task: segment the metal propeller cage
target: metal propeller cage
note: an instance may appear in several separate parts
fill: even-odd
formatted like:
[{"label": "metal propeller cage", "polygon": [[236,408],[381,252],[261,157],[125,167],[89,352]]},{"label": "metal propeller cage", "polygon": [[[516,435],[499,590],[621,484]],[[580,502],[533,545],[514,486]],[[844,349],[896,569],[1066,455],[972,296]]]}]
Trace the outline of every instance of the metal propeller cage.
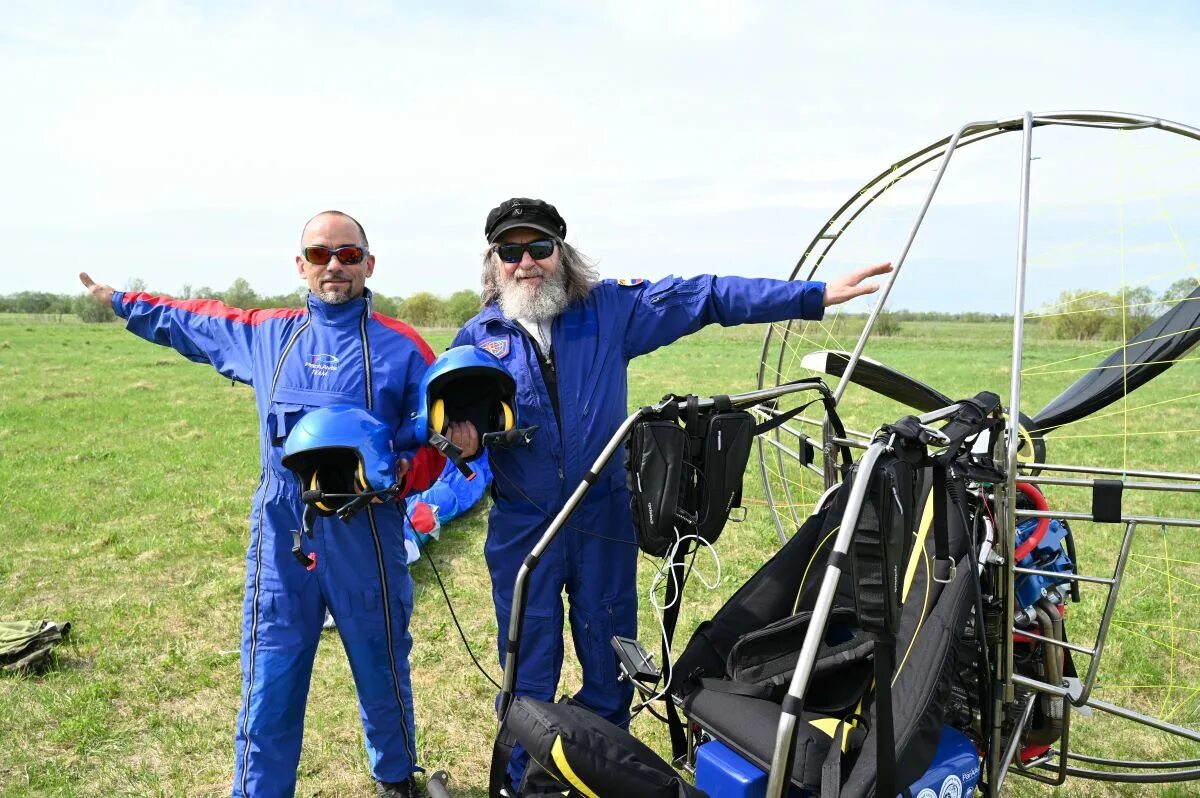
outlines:
[{"label": "metal propeller cage", "polygon": [[[1086,531],[1080,541],[1081,561],[1095,572],[1059,575],[1090,596],[1088,616],[1096,628],[1074,624],[1071,631],[1083,641],[1039,639],[1081,658],[1078,681],[1071,687],[1033,679],[1015,672],[1013,634],[1000,634],[996,677],[1002,687],[984,766],[994,795],[1011,771],[1050,784],[1061,784],[1069,776],[1115,782],[1160,783],[1200,779],[1200,655],[1179,648],[1186,655],[1178,675],[1173,658],[1166,697],[1155,710],[1135,698],[1124,705],[1096,695],[1108,671],[1104,667],[1117,606],[1141,601],[1141,595],[1127,595],[1128,570],[1138,542],[1160,534],[1166,549],[1168,531],[1200,527],[1200,474],[1161,469],[1054,460],[1054,434],[1048,437],[1049,462],[1032,463],[1029,450],[1020,451],[1020,416],[1009,412],[1002,461],[1007,463],[1007,482],[995,486],[997,551],[1013,552],[1017,525],[1024,519],[1047,516],[1079,523]],[[886,193],[930,164],[937,168],[899,252],[851,351],[838,366],[835,398],[842,400],[863,360],[864,351],[954,156],[966,147],[1008,133],[1020,133],[1019,192],[1012,312],[1012,356],[1005,407],[1023,409],[1023,376],[1031,372],[1024,362],[1032,151],[1035,130],[1054,126],[1129,131],[1151,129],[1200,143],[1200,130],[1153,117],[1097,111],[1064,111],[969,123],[950,135],[894,163],[853,193],[819,230],[792,271],[791,279],[813,279],[847,231]],[[756,440],[765,493],[781,542],[802,524],[813,499],[799,484],[802,471],[821,491],[836,479],[835,445],[867,449],[871,430],[847,430],[846,438],[836,438],[816,408]],[[770,326],[763,342],[758,385],[765,389],[806,374],[794,370],[797,357],[813,344],[801,321]],[[1022,762],[1017,755],[1021,735],[1004,729],[1025,728],[1040,694],[1064,698],[1063,732],[1059,741],[1038,757]],[[1150,755],[1123,755],[1103,740],[1114,732],[1073,737],[1072,721],[1082,713],[1136,726],[1155,736]],[[1122,480],[1125,497],[1118,517],[1106,522],[1106,563],[1088,553],[1088,535],[1097,524],[1088,502],[1100,482]],[[1009,555],[999,566],[999,598],[1007,609],[1005,625],[1014,632],[1014,579],[1038,570],[1017,568]],[[1050,487],[1059,492],[1050,511],[1017,509],[1017,481]],[[1166,600],[1171,650],[1198,630],[1175,625],[1178,605],[1173,594]],[[1162,497],[1175,512],[1144,510],[1143,496]],[[1190,588],[1200,588],[1200,568],[1184,580]],[[1173,721],[1182,705],[1191,711],[1187,723]],[[764,417],[781,411],[775,406],[757,408]],[[1190,679],[1191,684],[1175,688],[1175,675]],[[1170,582],[1172,565],[1168,549],[1165,578]],[[1199,589],[1192,600],[1200,608]]]}]

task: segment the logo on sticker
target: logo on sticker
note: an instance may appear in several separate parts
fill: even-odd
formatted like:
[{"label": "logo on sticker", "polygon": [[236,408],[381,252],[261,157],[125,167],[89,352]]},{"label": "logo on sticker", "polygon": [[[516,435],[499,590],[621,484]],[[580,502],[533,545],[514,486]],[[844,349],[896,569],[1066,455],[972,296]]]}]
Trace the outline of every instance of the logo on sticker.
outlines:
[{"label": "logo on sticker", "polygon": [[644,278],[621,278],[616,281],[619,286],[630,287],[638,285],[644,282]]},{"label": "logo on sticker", "polygon": [[949,775],[942,783],[939,794],[939,798],[961,798],[962,794],[962,782],[956,775]]},{"label": "logo on sticker", "polygon": [[325,376],[333,372],[337,371],[339,359],[335,356],[323,353],[310,355],[305,365],[315,376]]},{"label": "logo on sticker", "polygon": [[494,338],[490,339],[479,344],[479,347],[498,358],[504,358],[509,352],[509,338],[505,335],[504,337]]}]

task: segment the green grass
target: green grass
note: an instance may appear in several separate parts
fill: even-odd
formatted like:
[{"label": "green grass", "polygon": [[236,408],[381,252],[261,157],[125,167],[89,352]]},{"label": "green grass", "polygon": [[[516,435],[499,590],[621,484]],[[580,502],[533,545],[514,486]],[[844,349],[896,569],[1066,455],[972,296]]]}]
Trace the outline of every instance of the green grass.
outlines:
[{"label": "green grass", "polygon": [[[72,641],[61,649],[55,668],[40,677],[0,677],[0,796],[227,795],[232,766],[232,730],[241,688],[238,655],[249,499],[258,480],[256,419],[251,391],[111,325],[0,317],[0,618],[51,618],[73,622]],[[1200,622],[1194,566],[1174,565],[1172,585],[1157,576],[1167,552],[1176,560],[1200,561],[1195,535],[1154,529],[1138,537],[1129,594],[1118,613],[1130,623],[1162,623],[1168,631],[1133,625],[1115,630],[1101,698],[1138,703],[1185,723],[1197,723],[1195,663]],[[413,675],[422,764],[449,770],[457,794],[483,795],[494,729],[493,689],[470,664],[426,562],[416,564]],[[326,635],[314,671],[298,786],[301,796],[368,795],[371,791],[350,671],[335,635]],[[1006,399],[1011,347],[1003,324],[905,323],[898,337],[875,342],[869,353],[956,396],[991,387]],[[756,386],[763,327],[707,331],[633,362],[630,405],[649,404],[668,392],[731,392]],[[494,676],[496,631],[482,551],[486,515],[479,509],[449,527],[432,551],[473,648]],[[747,478],[748,520],[727,530],[719,543],[723,580],[711,593],[690,584],[677,646],[779,546],[754,456]],[[1175,470],[1195,470],[1195,434],[1180,434],[1147,446],[1123,446],[1122,438],[1072,439],[1052,448],[1054,461],[1098,461]],[[1198,752],[1127,727],[1084,718],[1073,727],[1075,737],[1126,751],[1196,757]],[[1086,566],[1111,568],[1116,538],[1109,527],[1080,525],[1080,556]],[[851,392],[844,407],[850,424],[868,430],[903,413],[903,409]],[[1026,367],[1086,353],[1098,345],[1044,340],[1034,329]],[[1200,428],[1193,403],[1135,414],[1134,425]],[[1136,397],[1200,392],[1196,370],[1179,366]],[[1058,392],[1074,375],[1027,376],[1027,406],[1036,408]],[[1197,507],[1155,494],[1133,497],[1139,507],[1198,517]],[[663,728],[650,718],[639,717],[633,731],[662,753],[669,749]],[[1070,781],[1062,795],[1141,794]],[[656,650],[656,621],[644,602],[640,621],[644,643]],[[1159,642],[1172,636],[1184,666],[1164,667]],[[1097,608],[1092,598],[1068,620],[1082,630]],[[1014,795],[1047,794],[1041,787],[1010,778]],[[426,335],[436,350],[450,342],[452,330],[430,330]],[[562,685],[566,693],[578,685],[578,668],[569,660]],[[1157,795],[1192,795],[1186,785],[1157,789]],[[653,568],[644,560],[640,575],[645,590]],[[833,340],[796,345],[799,355]],[[1054,500],[1085,501],[1064,490]],[[788,376],[801,376],[788,354]],[[1131,687],[1172,683],[1170,690]],[[842,345],[852,330],[838,330]]]}]

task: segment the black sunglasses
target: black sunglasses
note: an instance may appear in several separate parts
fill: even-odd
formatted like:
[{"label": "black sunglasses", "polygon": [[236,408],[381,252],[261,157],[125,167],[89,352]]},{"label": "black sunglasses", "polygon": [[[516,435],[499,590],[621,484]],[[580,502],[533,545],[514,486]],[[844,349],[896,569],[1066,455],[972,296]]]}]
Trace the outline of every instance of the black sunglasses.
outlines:
[{"label": "black sunglasses", "polygon": [[525,243],[508,243],[496,245],[496,251],[502,261],[510,264],[519,263],[523,256],[524,252],[528,251],[534,260],[540,260],[548,258],[553,254],[555,243],[553,239],[541,239]]},{"label": "black sunglasses", "polygon": [[332,249],[322,246],[309,246],[303,248],[303,258],[314,265],[323,266],[328,264],[335,255],[342,265],[355,265],[361,263],[366,256],[367,248],[359,246],[348,245]]}]

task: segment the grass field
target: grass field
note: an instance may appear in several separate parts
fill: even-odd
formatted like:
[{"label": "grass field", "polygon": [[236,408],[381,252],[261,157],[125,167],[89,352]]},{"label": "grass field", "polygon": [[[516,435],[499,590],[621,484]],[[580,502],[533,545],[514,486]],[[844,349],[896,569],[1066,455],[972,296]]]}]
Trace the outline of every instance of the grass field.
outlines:
[{"label": "grass field", "polygon": [[[251,391],[111,325],[85,325],[0,316],[0,619],[71,620],[74,629],[53,670],[40,677],[0,677],[0,796],[215,796],[227,794],[232,770],[232,728],[239,702],[239,636],[249,500],[258,478],[256,421]],[[1200,611],[1195,535],[1155,530],[1134,550],[1132,599],[1122,608],[1131,636],[1112,645],[1114,671],[1103,682],[1108,700],[1133,700],[1178,722],[1196,724]],[[456,794],[483,796],[494,729],[493,689],[473,667],[455,631],[426,561],[413,568],[416,585],[413,667],[419,746],[425,767],[449,769]],[[348,664],[334,633],[327,633],[314,669],[297,795],[347,796],[372,794]],[[1004,325],[905,324],[899,336],[879,342],[871,354],[956,396],[989,387],[1007,397],[1010,346]],[[631,406],[653,402],[667,392],[731,392],[756,386],[763,327],[707,331],[635,361],[631,369]],[[483,557],[484,513],[479,509],[446,529],[432,550],[472,647],[495,676],[495,625]],[[677,638],[678,644],[779,546],[753,457],[747,480],[748,520],[727,530],[720,543],[722,583],[710,593],[691,583]],[[1068,461],[1086,457],[1170,470],[1196,470],[1195,401],[1139,414],[1142,423],[1183,431],[1146,447],[1126,447],[1129,436],[1079,439]],[[1105,725],[1091,739],[1122,750],[1196,758],[1200,751]],[[1098,570],[1111,569],[1114,533],[1080,529],[1080,559]],[[845,403],[852,424],[869,429],[904,412],[855,393]],[[1061,795],[1200,795],[1195,785],[1125,790],[1069,781]],[[1099,348],[1095,343],[1040,341],[1033,362],[1049,364]],[[1035,408],[1058,392],[1070,375],[1035,377],[1031,368],[1027,386]],[[656,720],[639,716],[633,730],[662,753],[669,746]],[[1196,371],[1181,368],[1159,391],[1200,392]],[[1140,495],[1137,506],[1177,515],[1200,515],[1195,503],[1182,507]],[[1163,646],[1162,626],[1183,663],[1162,670],[1152,655]],[[642,641],[655,651],[656,621],[643,604]],[[1041,795],[1052,791],[1010,778],[1012,795]],[[435,350],[448,344],[452,330],[425,331]],[[566,693],[579,681],[570,661],[563,679]],[[1079,610],[1081,620],[1096,612],[1094,600]],[[644,561],[640,573],[646,590],[652,567]],[[1086,740],[1086,718],[1072,729]]]}]

